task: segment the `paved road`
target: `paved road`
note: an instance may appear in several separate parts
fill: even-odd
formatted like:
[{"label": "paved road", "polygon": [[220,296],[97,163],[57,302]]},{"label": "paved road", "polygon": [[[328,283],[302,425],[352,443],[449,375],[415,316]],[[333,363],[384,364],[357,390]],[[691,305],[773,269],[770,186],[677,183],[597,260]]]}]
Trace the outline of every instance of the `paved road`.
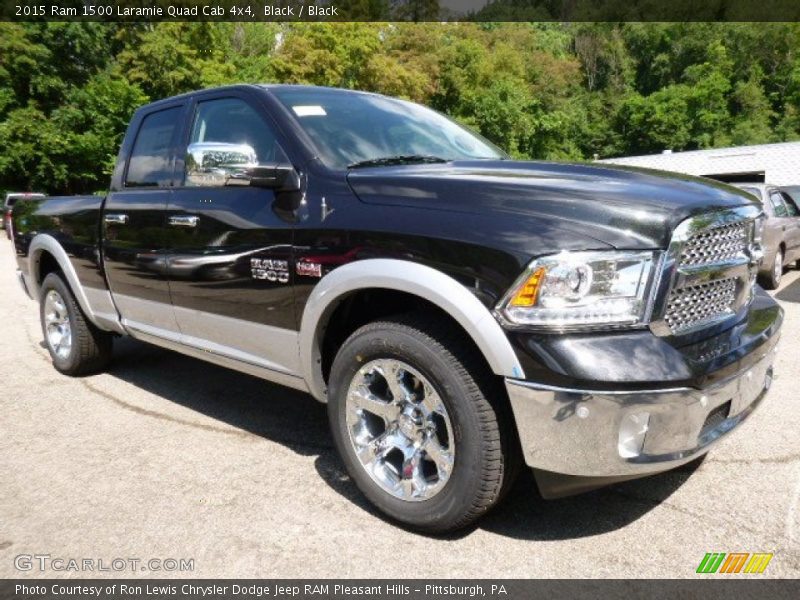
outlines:
[{"label": "paved road", "polygon": [[786,308],[787,317],[774,387],[763,407],[700,465],[560,501],[542,502],[529,475],[522,478],[506,502],[474,529],[444,540],[410,533],[382,520],[360,497],[331,448],[324,408],[307,396],[166,351],[131,341],[119,342],[109,373],[75,380],[53,371],[41,340],[36,307],[16,285],[11,248],[0,242],[0,386],[0,577],[18,577],[13,558],[22,554],[49,554],[54,558],[140,558],[194,558],[196,577],[689,577],[706,552],[775,552],[766,575],[800,577],[800,365],[800,272],[790,272],[777,296]]}]

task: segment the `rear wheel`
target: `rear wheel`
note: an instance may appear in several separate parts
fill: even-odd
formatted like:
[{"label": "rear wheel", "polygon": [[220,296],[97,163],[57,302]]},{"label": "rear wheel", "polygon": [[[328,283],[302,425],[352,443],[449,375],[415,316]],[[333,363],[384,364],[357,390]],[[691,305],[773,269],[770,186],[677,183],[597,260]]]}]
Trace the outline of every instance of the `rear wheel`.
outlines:
[{"label": "rear wheel", "polygon": [[112,334],[99,330],[86,319],[71,290],[58,273],[50,273],[45,278],[41,286],[40,318],[46,344],[55,368],[65,374],[75,376],[83,375],[102,370],[110,361],[113,342]]},{"label": "rear wheel", "polygon": [[488,511],[506,491],[518,469],[518,447],[502,390],[476,354],[468,350],[462,340],[433,319],[400,317],[367,325],[352,333],[335,358],[330,376],[329,415],[335,445],[356,485],[375,506],[391,517],[414,528],[431,532],[442,532],[464,527]]},{"label": "rear wheel", "polygon": [[774,290],[778,288],[782,279],[784,254],[781,248],[778,248],[769,272],[762,277],[762,283],[763,287],[769,290]]}]

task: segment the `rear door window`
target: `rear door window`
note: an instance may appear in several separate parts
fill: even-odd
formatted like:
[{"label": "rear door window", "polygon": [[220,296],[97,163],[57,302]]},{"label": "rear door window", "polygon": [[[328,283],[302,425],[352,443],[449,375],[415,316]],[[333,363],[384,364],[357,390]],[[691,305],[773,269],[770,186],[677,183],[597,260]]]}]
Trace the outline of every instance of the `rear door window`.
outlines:
[{"label": "rear door window", "polygon": [[165,187],[171,182],[172,172],[170,157],[175,135],[180,119],[181,107],[175,107],[149,114],[143,120],[137,135],[130,157],[125,183],[126,187]]}]

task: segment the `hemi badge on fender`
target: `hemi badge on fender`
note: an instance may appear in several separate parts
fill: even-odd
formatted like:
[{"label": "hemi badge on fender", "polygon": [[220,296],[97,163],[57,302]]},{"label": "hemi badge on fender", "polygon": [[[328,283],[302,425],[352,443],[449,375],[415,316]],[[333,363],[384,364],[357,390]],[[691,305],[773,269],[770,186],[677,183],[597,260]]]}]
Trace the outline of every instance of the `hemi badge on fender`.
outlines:
[{"label": "hemi badge on fender", "polygon": [[305,276],[321,278],[322,276],[322,264],[301,261],[296,264],[296,273],[301,276]]}]

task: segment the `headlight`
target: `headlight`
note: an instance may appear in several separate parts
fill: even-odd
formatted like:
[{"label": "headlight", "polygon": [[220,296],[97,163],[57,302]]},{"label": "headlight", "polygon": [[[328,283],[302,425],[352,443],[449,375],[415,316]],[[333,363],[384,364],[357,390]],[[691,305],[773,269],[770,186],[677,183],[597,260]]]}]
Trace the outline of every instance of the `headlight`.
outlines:
[{"label": "headlight", "polygon": [[511,326],[524,326],[540,329],[571,329],[608,326],[630,326],[644,323],[648,313],[653,277],[658,259],[654,252],[614,252],[565,252],[534,260],[516,282],[496,308],[496,313]]}]

